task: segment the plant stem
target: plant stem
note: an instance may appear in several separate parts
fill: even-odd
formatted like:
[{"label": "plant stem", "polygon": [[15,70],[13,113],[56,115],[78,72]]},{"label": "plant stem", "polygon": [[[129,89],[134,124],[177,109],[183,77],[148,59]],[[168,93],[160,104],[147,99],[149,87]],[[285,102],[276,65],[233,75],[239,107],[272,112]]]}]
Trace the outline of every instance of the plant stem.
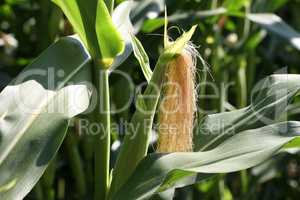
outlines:
[{"label": "plant stem", "polygon": [[106,199],[110,183],[110,174],[109,176],[110,169],[109,165],[110,157],[110,99],[109,91],[108,70],[104,69],[100,69],[99,66],[95,66],[95,71],[94,82],[98,92],[99,92],[99,100],[94,115],[96,122],[99,122],[100,128],[100,133],[96,135],[95,142],[94,152],[95,160],[95,167],[94,171],[95,175],[95,200],[102,200]]}]

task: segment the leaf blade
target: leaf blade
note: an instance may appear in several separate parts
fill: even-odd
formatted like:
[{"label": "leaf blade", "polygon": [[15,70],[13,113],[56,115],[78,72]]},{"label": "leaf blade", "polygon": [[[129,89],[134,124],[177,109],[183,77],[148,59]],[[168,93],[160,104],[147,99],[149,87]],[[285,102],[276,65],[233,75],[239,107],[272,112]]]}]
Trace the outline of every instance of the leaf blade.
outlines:
[{"label": "leaf blade", "polygon": [[173,183],[168,181],[174,177],[168,175],[172,173],[177,174],[176,171],[185,172],[190,175],[188,172],[197,173],[224,173],[231,172],[255,166],[276,153],[282,146],[300,135],[300,122],[285,122],[260,128],[246,131],[229,139],[224,143],[212,150],[207,152],[185,153],[159,154],[152,154],[142,161],[136,170],[134,175],[130,179],[124,186],[112,199],[118,199],[122,194],[124,198],[125,191],[131,190],[130,194],[127,194],[125,199],[148,199],[155,193],[159,191],[161,192],[160,188],[167,189],[173,186],[171,185],[163,185],[162,183]]},{"label": "leaf blade", "polygon": [[[25,195],[29,192],[41,176],[46,168],[49,162],[57,151],[65,135],[68,124],[68,119],[78,112],[76,108],[68,110],[73,107],[64,106],[67,110],[66,114],[53,114],[46,112],[37,114],[39,110],[36,106],[40,105],[48,94],[56,99],[56,104],[63,105],[72,100],[67,97],[79,88],[75,85],[64,88],[68,84],[80,83],[84,80],[89,80],[91,76],[90,67],[90,57],[80,41],[73,37],[67,37],[61,39],[46,50],[28,66],[24,70],[11,84],[5,91],[8,94],[1,93],[1,105],[6,105],[6,107],[1,106],[0,111],[5,120],[0,120],[0,147],[1,151],[0,178],[0,197],[6,199],[23,199]],[[28,112],[17,112],[17,108],[21,105],[14,101],[18,96],[14,100],[9,88],[19,88],[24,82],[28,84],[24,91],[18,92],[13,92],[18,95],[25,96],[22,101],[36,108],[34,113],[35,118]],[[45,105],[50,110],[57,107],[54,102],[53,98],[45,101],[49,103],[49,107]],[[53,94],[60,93],[49,90],[61,90],[59,97]],[[7,126],[12,126],[15,121],[16,125],[8,131]],[[8,101],[7,95],[13,100]],[[16,110],[13,112],[8,112],[12,109]],[[33,85],[35,89],[28,87]]]}]

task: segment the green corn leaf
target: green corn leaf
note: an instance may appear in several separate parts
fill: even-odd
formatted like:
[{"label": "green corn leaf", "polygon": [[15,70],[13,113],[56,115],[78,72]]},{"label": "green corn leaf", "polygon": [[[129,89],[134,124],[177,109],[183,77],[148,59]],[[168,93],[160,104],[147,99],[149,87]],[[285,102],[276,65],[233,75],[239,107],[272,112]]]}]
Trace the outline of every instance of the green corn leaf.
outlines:
[{"label": "green corn leaf", "polygon": [[53,0],[63,11],[78,34],[85,45],[88,49],[94,59],[100,59],[101,64],[105,67],[109,67],[113,62],[116,56],[122,53],[124,49],[124,42],[122,38],[113,23],[109,12],[103,0],[88,0],[84,1],[72,0]]},{"label": "green corn leaf", "polygon": [[[89,102],[86,86],[82,85],[72,85],[86,80],[89,80],[91,76],[90,69],[90,58],[83,46],[76,38],[68,37],[60,40],[47,49],[12,82],[15,86],[9,86],[4,89],[0,95],[0,119],[0,199],[23,199],[42,175],[51,160],[54,156],[63,141],[70,118],[79,113],[85,110]],[[31,106],[32,109],[26,111],[26,105]],[[78,101],[71,101],[78,98]],[[71,108],[77,108],[79,105],[78,109],[68,109]]]},{"label": "green corn leaf", "polygon": [[132,36],[132,42],[133,50],[134,54],[140,65],[144,75],[148,83],[150,82],[152,76],[152,72],[153,73],[151,69],[149,60],[148,56],[141,43],[135,36]]},{"label": "green corn leaf", "polygon": [[227,138],[232,136],[234,134],[249,129],[258,128],[264,125],[276,122],[284,112],[292,99],[300,90],[300,75],[282,74],[284,75],[272,75],[262,80],[256,85],[252,91],[251,105],[242,109],[233,111],[210,115],[205,118],[199,126],[194,136],[195,140],[194,142],[196,151],[210,149],[222,142]]},{"label": "green corn leaf", "polygon": [[[0,95],[1,108],[0,112],[1,120],[0,169],[1,178],[0,179],[0,187],[2,191],[0,194],[1,199],[23,199],[29,190],[38,180],[44,171],[47,165],[58,149],[65,135],[69,119],[82,112],[89,106],[89,93],[87,89],[84,85],[73,85],[65,87],[57,91],[44,90],[36,81],[29,81],[19,85],[6,87]],[[74,101],[75,97],[78,100]]]},{"label": "green corn leaf", "polygon": [[151,154],[144,159],[137,168],[131,177],[118,192],[114,195],[112,199],[148,199],[154,194],[170,188],[174,186],[178,180],[188,177],[196,173],[225,173],[232,172],[252,167],[264,161],[276,153],[282,146],[300,135],[300,122],[285,122],[266,126],[262,128],[244,131],[227,140],[217,147],[207,152],[185,153],[157,154]]},{"label": "green corn leaf", "polygon": [[149,84],[146,89],[144,93],[138,100],[138,105],[143,105],[137,108],[131,120],[131,126],[135,127],[136,131],[130,130],[127,132],[119,154],[117,160],[113,173],[113,179],[111,187],[110,195],[113,195],[126,181],[138,164],[146,155],[148,150],[149,140],[151,133],[153,121],[154,117],[160,94],[160,90],[166,66],[174,57],[181,53],[181,52],[190,40],[194,32],[196,27],[194,25],[191,30],[184,34],[168,47],[165,51],[159,58],[155,68]]},{"label": "green corn leaf", "polygon": [[24,82],[30,80],[36,80],[40,84],[46,89],[57,90],[71,83],[78,83],[83,81],[87,81],[91,82],[91,58],[81,41],[75,36],[69,36],[60,39],[43,52],[16,77],[13,82],[17,83]]}]

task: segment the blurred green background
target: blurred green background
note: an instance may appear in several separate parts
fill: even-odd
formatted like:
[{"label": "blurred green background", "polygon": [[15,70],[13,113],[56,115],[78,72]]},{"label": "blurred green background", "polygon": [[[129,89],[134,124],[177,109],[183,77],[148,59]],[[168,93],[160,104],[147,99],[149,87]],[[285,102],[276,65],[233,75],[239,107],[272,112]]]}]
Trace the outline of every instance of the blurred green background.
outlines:
[{"label": "blurred green background", "polygon": [[[150,58],[151,68],[156,61],[163,47],[163,27],[164,5],[167,5],[169,20],[169,36],[174,39],[194,24],[199,26],[193,38],[194,43],[209,67],[198,65],[197,78],[199,82],[204,80],[217,86],[218,94],[216,98],[210,98],[216,91],[206,85],[199,86],[199,116],[209,113],[222,112],[244,107],[250,103],[251,97],[251,91],[257,81],[273,73],[294,73],[299,74],[300,70],[300,19],[300,0],[162,0],[144,0],[135,2],[131,17],[138,37],[143,44]],[[73,34],[73,30],[59,9],[50,0],[1,0],[0,5],[0,86],[1,90],[28,64],[50,45],[62,36]],[[204,182],[176,190],[174,199],[217,199],[229,200],[234,199],[300,199],[300,153],[296,150],[292,152],[283,152],[262,165],[246,171],[217,176]],[[37,186],[26,199],[78,199],[76,188],[76,183],[69,160],[75,155],[83,161],[91,159],[80,136],[68,136],[59,153]],[[110,76],[113,108],[121,107],[128,99],[131,89],[125,85],[124,81],[115,75]],[[130,74],[136,85],[146,82],[135,58],[132,54],[127,61],[118,69]],[[296,99],[288,109],[288,119],[300,120],[300,100]],[[129,119],[133,110],[130,108],[113,116],[113,121],[118,122]],[[116,155],[119,142],[122,138],[122,133],[115,133],[113,146],[112,163]],[[91,166],[84,165],[87,178],[87,191],[92,190],[89,186],[92,180],[88,178],[93,176]],[[155,197],[157,199],[170,199],[168,193]],[[74,148],[70,149],[70,142]],[[269,13],[263,15],[256,13]]]}]

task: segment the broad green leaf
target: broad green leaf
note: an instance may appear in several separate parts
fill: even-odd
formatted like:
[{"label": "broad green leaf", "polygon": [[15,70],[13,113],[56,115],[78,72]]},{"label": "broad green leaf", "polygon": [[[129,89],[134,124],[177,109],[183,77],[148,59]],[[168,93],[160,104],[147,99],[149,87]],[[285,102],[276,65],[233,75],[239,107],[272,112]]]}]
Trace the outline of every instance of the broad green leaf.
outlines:
[{"label": "broad green leaf", "polygon": [[[8,86],[0,95],[0,113],[1,117],[0,122],[0,199],[23,199],[27,193],[31,190],[43,173],[50,161],[54,156],[63,141],[68,124],[69,118],[83,111],[87,107],[88,97],[86,86],[77,85],[73,85],[81,82],[90,80],[91,75],[90,70],[90,58],[83,46],[76,38],[70,37],[61,39],[46,50],[16,78],[11,83],[16,86]],[[47,110],[56,112],[46,112]],[[23,108],[28,108],[29,105],[30,110]]]},{"label": "broad green leaf", "polygon": [[253,22],[258,24],[272,33],[273,33],[285,39],[290,42],[290,44],[294,46],[296,49],[300,50],[300,34],[287,24],[278,16],[274,14],[266,13],[262,13],[258,14],[248,14],[247,17]]},{"label": "broad green leaf", "polygon": [[28,81],[19,85],[6,87],[0,95],[1,108],[0,111],[1,120],[0,125],[1,138],[0,149],[0,185],[1,191],[0,195],[1,199],[22,199],[38,180],[46,168],[48,163],[57,151],[65,135],[69,119],[86,110],[89,104],[89,92],[86,86],[82,85],[71,85],[56,91],[45,90],[40,84],[35,81]]},{"label": "broad green leaf", "polygon": [[291,100],[300,90],[300,75],[284,74],[280,75],[273,75],[264,79],[257,84],[252,91],[251,101],[251,105],[245,108],[238,110],[210,115],[205,118],[204,119],[197,129],[194,136],[195,140],[194,142],[196,151],[202,150],[207,150],[212,148],[224,141],[227,138],[247,129],[258,128],[270,124],[275,123],[285,111]]},{"label": "broad green leaf", "polygon": [[111,65],[117,55],[121,54],[124,49],[124,42],[122,38],[113,23],[112,19],[106,6],[104,0],[88,0],[84,1],[72,0],[53,0],[63,11],[87,48],[91,54],[93,58],[97,59],[101,59],[100,61],[105,68]]},{"label": "broad green leaf", "polygon": [[42,85],[45,89],[56,90],[61,88],[69,84],[80,83],[78,82],[87,81],[91,82],[91,58],[81,41],[75,36],[69,36],[60,39],[43,52],[30,64],[14,79],[13,84],[19,84],[22,82],[30,80],[35,80]]},{"label": "broad green leaf", "polygon": [[134,54],[140,65],[144,75],[148,83],[150,82],[152,76],[152,72],[153,73],[151,69],[149,60],[148,56],[141,43],[135,36],[132,36],[132,42],[133,50]]},{"label": "broad green leaf", "polygon": [[[264,161],[276,153],[282,146],[300,135],[300,122],[285,122],[281,123],[275,124],[256,129],[248,130],[241,133],[230,138],[212,150],[204,152],[184,153],[158,154],[150,154],[140,163],[134,173],[126,183],[111,199],[137,199],[148,199],[154,194],[160,191],[173,187],[174,182],[180,179],[195,173],[225,173],[232,172],[252,167]],[[177,177],[181,174],[179,178]]]},{"label": "broad green leaf", "polygon": [[169,46],[159,58],[155,68],[149,84],[143,94],[138,99],[138,105],[143,105],[139,107],[138,106],[131,120],[131,126],[135,128],[135,130],[129,130],[126,134],[119,154],[117,159],[113,173],[113,182],[112,180],[110,195],[114,194],[126,181],[132,173],[138,164],[146,155],[148,150],[149,140],[151,133],[153,121],[154,117],[160,94],[160,89],[162,85],[162,82],[167,63],[169,63],[176,56],[181,53],[184,48],[191,38],[194,32],[196,27],[194,25],[191,30],[185,33],[179,38],[170,46]]}]

